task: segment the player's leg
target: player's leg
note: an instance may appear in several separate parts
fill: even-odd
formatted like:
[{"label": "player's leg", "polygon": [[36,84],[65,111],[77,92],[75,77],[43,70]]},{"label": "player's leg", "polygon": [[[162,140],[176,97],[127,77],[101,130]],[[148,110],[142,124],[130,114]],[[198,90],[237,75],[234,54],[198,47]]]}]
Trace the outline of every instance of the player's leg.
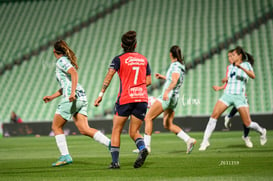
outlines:
[{"label": "player's leg", "polygon": [[242,136],[247,137],[248,137],[250,129],[248,128],[243,124],[243,127],[244,135]]},{"label": "player's leg", "polygon": [[59,114],[55,114],[54,117],[52,125],[52,129],[55,135],[55,137],[56,143],[61,155],[57,161],[58,162],[53,163],[52,166],[61,166],[72,163],[72,159],[70,155],[69,154],[66,138],[66,137],[63,131],[63,127],[66,122],[66,120]]},{"label": "player's leg", "polygon": [[239,112],[243,122],[246,127],[249,128],[253,129],[258,132],[259,132],[261,136],[260,137],[260,144],[263,145],[267,142],[266,131],[266,129],[261,127],[259,124],[253,121],[252,122],[250,116],[249,111],[249,107],[247,106],[241,106],[243,107],[239,107],[238,110]]},{"label": "player's leg", "polygon": [[194,146],[196,142],[197,141],[193,138],[192,138],[180,128],[180,127],[173,123],[175,113],[174,110],[170,109],[166,109],[164,112],[163,118],[163,122],[164,128],[165,128],[176,134],[180,139],[184,140],[184,141],[187,145],[187,149],[186,153],[188,154],[192,151]]},{"label": "player's leg", "polygon": [[[129,127],[129,131],[130,137],[134,140],[137,147],[139,151],[138,157],[137,158],[134,164],[134,168],[138,168],[142,166],[144,163],[148,154],[148,151],[145,145],[143,137],[140,135],[138,130],[139,130],[143,122],[144,118],[144,115],[141,119],[140,116],[142,115],[133,114],[135,115],[131,115],[131,119]],[[146,110],[143,110],[145,115]],[[139,103],[140,106],[143,103]]]},{"label": "player's leg", "polygon": [[123,116],[114,115],[113,122],[113,126],[111,140],[111,147],[110,149],[112,158],[112,162],[109,167],[109,168],[114,169],[120,168],[119,164],[119,160],[120,144],[120,136],[125,123],[128,118],[128,115],[127,117]]},{"label": "player's leg", "polygon": [[156,100],[149,110],[145,117],[145,129],[144,140],[145,144],[147,147],[150,152],[151,150],[151,138],[153,127],[153,120],[157,117],[163,112],[163,108],[161,102],[157,100]]},{"label": "player's leg", "polygon": [[225,116],[225,120],[224,124],[226,128],[231,128],[231,118],[235,117],[234,116],[238,111],[236,107],[234,106],[228,115]]},{"label": "player's leg", "polygon": [[80,113],[75,113],[73,117],[74,122],[79,131],[82,135],[88,136],[92,138],[96,141],[104,145],[109,149],[110,143],[110,139],[108,138],[98,130],[90,127],[88,123],[87,116]]},{"label": "player's leg", "polygon": [[248,137],[249,131],[251,129],[247,128],[243,123],[244,135],[243,134],[242,139],[245,143],[245,144],[248,148],[252,148],[253,147],[253,143],[251,141],[249,135]]},{"label": "player's leg", "polygon": [[206,131],[205,129],[203,140],[199,149],[200,151],[204,151],[210,145],[209,143],[209,139],[216,126],[216,124],[217,120],[220,116],[227,108],[228,107],[227,104],[226,104],[220,100],[218,100],[214,107],[213,112],[206,127]]}]

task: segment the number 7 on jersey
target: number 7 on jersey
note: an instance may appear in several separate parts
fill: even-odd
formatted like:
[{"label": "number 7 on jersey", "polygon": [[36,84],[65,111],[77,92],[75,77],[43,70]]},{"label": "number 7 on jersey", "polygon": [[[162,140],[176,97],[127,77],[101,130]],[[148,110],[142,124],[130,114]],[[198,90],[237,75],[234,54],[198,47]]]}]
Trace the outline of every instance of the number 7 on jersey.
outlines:
[{"label": "number 7 on jersey", "polygon": [[136,71],[134,81],[135,86],[137,83],[138,76],[139,72],[139,67],[132,67],[132,69]]}]

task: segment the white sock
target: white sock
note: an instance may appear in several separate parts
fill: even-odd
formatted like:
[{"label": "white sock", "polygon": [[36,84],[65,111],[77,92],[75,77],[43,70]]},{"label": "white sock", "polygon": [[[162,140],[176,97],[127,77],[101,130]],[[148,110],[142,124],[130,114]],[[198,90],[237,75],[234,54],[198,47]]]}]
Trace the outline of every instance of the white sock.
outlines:
[{"label": "white sock", "polygon": [[185,141],[183,142],[187,142],[189,138],[190,138],[188,134],[187,134],[182,130],[176,135],[181,139]]},{"label": "white sock", "polygon": [[151,135],[148,135],[144,134],[144,140],[145,146],[146,146],[150,147],[151,143]]},{"label": "white sock", "polygon": [[60,135],[56,135],[55,137],[57,145],[58,148],[61,154],[61,155],[65,155],[69,154],[68,148],[67,145],[66,138],[64,134],[58,134]]},{"label": "white sock", "polygon": [[261,134],[262,134],[262,130],[263,130],[259,125],[258,123],[252,121],[248,127],[249,128],[253,129]]},{"label": "white sock", "polygon": [[98,131],[94,134],[93,138],[94,140],[106,146],[107,147],[108,147],[110,143],[110,139],[103,134],[99,131]]},{"label": "white sock", "polygon": [[204,133],[203,142],[206,141],[208,141],[210,137],[216,126],[217,119],[212,118],[210,117],[208,124],[207,123],[206,129]]}]

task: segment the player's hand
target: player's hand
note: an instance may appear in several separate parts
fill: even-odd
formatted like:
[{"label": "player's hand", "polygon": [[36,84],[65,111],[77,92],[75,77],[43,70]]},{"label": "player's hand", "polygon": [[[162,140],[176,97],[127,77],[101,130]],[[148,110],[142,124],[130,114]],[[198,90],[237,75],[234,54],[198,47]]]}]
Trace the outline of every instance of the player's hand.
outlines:
[{"label": "player's hand", "polygon": [[102,97],[100,96],[95,100],[94,104],[95,108],[96,106],[97,108],[102,100]]},{"label": "player's hand", "polygon": [[156,73],[155,72],[155,76],[157,79],[161,79],[162,78],[161,75],[162,74]]},{"label": "player's hand", "polygon": [[222,83],[226,83],[228,80],[228,78],[226,77],[222,79]]},{"label": "player's hand", "polygon": [[71,93],[71,95],[69,97],[69,102],[72,102],[76,100],[76,98],[75,93]]},{"label": "player's hand", "polygon": [[165,92],[163,96],[163,100],[166,101],[169,99],[168,95],[169,94]]},{"label": "player's hand", "polygon": [[212,87],[215,91],[219,91],[220,89],[220,87],[218,86],[214,86]]},{"label": "player's hand", "polygon": [[44,96],[43,99],[44,102],[47,103],[53,100],[54,99],[50,96]]}]

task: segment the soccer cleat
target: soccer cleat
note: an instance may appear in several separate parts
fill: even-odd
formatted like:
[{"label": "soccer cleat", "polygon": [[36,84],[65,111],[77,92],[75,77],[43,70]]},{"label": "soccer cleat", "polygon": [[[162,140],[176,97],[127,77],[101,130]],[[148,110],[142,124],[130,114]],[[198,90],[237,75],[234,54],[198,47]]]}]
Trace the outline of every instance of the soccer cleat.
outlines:
[{"label": "soccer cleat", "polygon": [[[146,146],[146,147],[148,151],[148,153],[151,153],[151,149],[150,146]],[[131,152],[135,153],[139,153],[139,149],[135,149]]]},{"label": "soccer cleat", "polygon": [[68,154],[66,155],[64,155],[60,156],[58,160],[56,161],[58,162],[53,163],[52,166],[55,167],[67,165],[67,164],[71,164],[73,161],[72,162],[72,157]]},{"label": "soccer cleat", "polygon": [[231,119],[227,114],[224,119],[225,121],[224,120],[224,125],[227,129],[231,128],[231,124],[232,126],[231,121]]},{"label": "soccer cleat", "polygon": [[207,148],[208,146],[209,148],[210,144],[208,141],[203,141],[200,146],[199,151],[205,151]]},{"label": "soccer cleat", "polygon": [[263,127],[262,133],[260,137],[260,143],[262,146],[266,144],[267,140],[266,134],[267,132],[268,131],[264,128]]},{"label": "soccer cleat", "polygon": [[245,144],[248,148],[252,148],[253,147],[253,143],[251,142],[250,137],[247,136],[247,137],[242,136],[242,138],[245,142]]},{"label": "soccer cleat", "polygon": [[139,153],[137,158],[134,164],[134,168],[138,168],[142,166],[144,163],[148,154],[149,154],[147,148],[143,148],[145,149],[142,149]]},{"label": "soccer cleat", "polygon": [[193,149],[195,144],[196,144],[196,140],[193,138],[189,138],[187,142],[187,149],[186,153],[189,154],[190,154]]},{"label": "soccer cleat", "polygon": [[112,163],[109,165],[109,169],[120,169],[120,167],[119,163],[110,162]]}]

